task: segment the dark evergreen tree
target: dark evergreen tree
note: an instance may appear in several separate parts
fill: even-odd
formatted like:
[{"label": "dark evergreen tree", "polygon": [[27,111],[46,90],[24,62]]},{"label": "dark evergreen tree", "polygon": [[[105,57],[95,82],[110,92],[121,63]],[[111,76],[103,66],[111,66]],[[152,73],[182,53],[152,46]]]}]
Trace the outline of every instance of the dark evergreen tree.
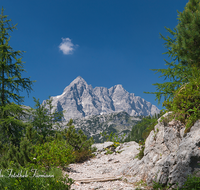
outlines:
[{"label": "dark evergreen tree", "polygon": [[40,139],[39,142],[42,143],[46,142],[50,138],[52,139],[56,134],[57,133],[60,131],[62,122],[63,112],[63,111],[57,112],[59,111],[53,110],[54,106],[52,104],[52,100],[49,96],[49,99],[44,102],[44,104],[40,104],[39,99],[34,98],[35,104],[35,109],[32,109],[31,114],[33,118],[32,122],[33,130],[35,130],[37,135],[37,139]]},{"label": "dark evergreen tree", "polygon": [[[40,104],[38,99],[34,98],[35,104],[36,109],[26,109],[27,119],[29,115],[31,115],[30,119],[31,120],[27,122],[27,126],[26,127],[24,132],[23,130],[23,136],[20,140],[20,144],[19,146],[15,146],[15,144],[5,145],[3,146],[0,142],[0,167],[4,168],[8,168],[10,165],[11,160],[14,164],[13,167],[18,167],[22,166],[24,167],[31,163],[35,164],[34,160],[30,159],[35,150],[34,149],[35,146],[39,146],[44,143],[47,142],[55,140],[62,141],[63,139],[63,135],[62,135],[60,123],[56,122],[61,120],[63,113],[61,112],[53,111],[52,100],[52,99],[47,100],[44,104]],[[25,126],[24,122],[19,120],[19,122],[22,122]]]},{"label": "dark evergreen tree", "polygon": [[157,123],[157,120],[165,113],[163,112],[159,113],[161,114],[155,114],[155,115],[151,117],[149,116],[143,117],[141,121],[140,121],[135,125],[133,126],[131,131],[128,135],[128,137],[123,141],[125,142],[134,141],[138,143],[141,141],[145,141],[145,140],[148,136],[153,129],[154,131],[154,127]]},{"label": "dark evergreen tree", "polygon": [[178,18],[179,22],[177,26],[173,31],[170,29],[165,27],[168,32],[172,35],[174,39],[167,36],[167,38],[160,34],[162,39],[166,41],[164,44],[168,51],[162,54],[168,54],[171,59],[174,59],[171,63],[165,60],[166,64],[169,67],[166,69],[151,69],[151,70],[162,73],[160,77],[165,77],[165,81],[168,78],[171,82],[158,83],[152,84],[156,86],[157,92],[143,92],[156,95],[156,101],[157,99],[159,104],[163,95],[165,100],[172,101],[176,91],[178,89],[182,86],[188,83],[191,78],[198,77],[194,75],[194,70],[200,68],[200,48],[199,50],[200,42],[200,0],[190,0],[186,5],[185,9],[182,13],[178,12]]},{"label": "dark evergreen tree", "polygon": [[9,144],[11,143],[17,146],[19,146],[21,137],[24,136],[25,132],[24,134],[25,129],[29,124],[22,121],[21,118],[26,114],[22,108],[19,105],[12,103],[8,104],[4,105],[6,106],[1,106],[0,119],[0,140],[3,144],[7,143]]},{"label": "dark evergreen tree", "polygon": [[185,65],[192,66],[196,66],[200,68],[200,48],[199,50],[200,44],[200,0],[190,0],[187,4],[183,13],[179,12],[179,19],[178,17],[179,22],[177,26],[178,33],[177,37],[176,42],[172,47],[173,49],[177,49],[177,56],[182,58],[180,59],[184,60],[181,62]]},{"label": "dark evergreen tree", "polygon": [[26,90],[28,94],[32,90],[31,86],[34,81],[31,81],[30,78],[22,78],[21,73],[25,71],[23,68],[22,55],[23,51],[14,51],[9,44],[10,38],[9,31],[16,29],[16,25],[10,25],[10,20],[7,19],[7,15],[3,15],[4,11],[3,6],[2,8],[0,18],[0,140],[4,143],[12,143],[19,146],[19,140],[23,133],[24,127],[25,129],[26,124],[19,120],[25,113],[20,105],[23,101],[24,97],[20,96],[20,91]]},{"label": "dark evergreen tree", "polygon": [[69,128],[65,128],[62,132],[62,134],[67,143],[67,144],[71,145],[74,149],[76,158],[75,161],[77,162],[81,162],[86,160],[92,156],[92,149],[94,149],[90,146],[94,143],[93,137],[92,136],[89,140],[87,137],[83,132],[81,129],[77,132],[76,133],[75,126],[71,124],[73,124],[73,120],[71,118],[67,125],[68,127]]}]

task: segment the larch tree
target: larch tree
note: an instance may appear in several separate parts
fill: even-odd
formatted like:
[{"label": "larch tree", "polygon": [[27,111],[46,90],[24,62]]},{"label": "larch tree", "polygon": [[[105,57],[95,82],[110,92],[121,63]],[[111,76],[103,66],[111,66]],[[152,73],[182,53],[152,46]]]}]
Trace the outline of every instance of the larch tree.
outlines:
[{"label": "larch tree", "polygon": [[174,31],[168,28],[166,28],[168,32],[172,35],[174,39],[170,38],[169,36],[165,37],[161,35],[161,36],[165,41],[165,47],[169,50],[163,54],[167,54],[174,60],[170,63],[165,60],[166,64],[169,67],[166,69],[152,69],[152,70],[163,74],[159,77],[163,77],[170,79],[170,82],[152,84],[157,86],[157,92],[144,92],[156,95],[156,99],[160,104],[161,97],[164,96],[165,100],[163,104],[166,108],[166,111],[173,111],[172,118],[180,121],[186,125],[185,132],[186,133],[190,131],[190,129],[194,124],[200,117],[200,0],[189,0],[185,7],[184,11],[182,13],[177,11],[178,13],[178,24]]},{"label": "larch tree", "polygon": [[33,127],[33,129],[35,129],[37,136],[37,138],[41,144],[47,141],[55,138],[56,134],[56,133],[60,131],[62,127],[61,124],[62,124],[63,112],[65,111],[57,111],[52,104],[52,99],[49,95],[49,99],[47,100],[42,104],[40,104],[39,99],[37,99],[34,97],[33,96],[35,103],[35,109],[31,109],[33,118],[31,122]]},{"label": "larch tree", "polygon": [[19,119],[26,113],[22,108],[21,104],[24,100],[24,96],[20,96],[20,92],[26,90],[28,94],[32,89],[31,87],[34,81],[31,81],[30,78],[22,78],[21,73],[25,71],[23,67],[22,56],[23,51],[14,51],[12,47],[9,44],[10,38],[9,32],[16,29],[16,25],[10,25],[10,20],[7,19],[7,15],[4,15],[4,10],[2,6],[0,18],[0,137],[1,143],[5,144],[6,143],[10,144],[11,143],[15,145],[19,145],[19,141],[22,135],[26,123],[23,122]]},{"label": "larch tree", "polygon": [[171,39],[168,35],[166,39],[161,33],[160,37],[166,41],[164,44],[168,51],[162,54],[167,54],[173,60],[171,63],[165,60],[166,64],[169,67],[166,69],[150,69],[157,72],[155,74],[160,72],[161,76],[158,77],[165,77],[165,80],[170,78],[170,82],[158,83],[153,84],[156,88],[157,92],[145,92],[143,93],[154,94],[156,95],[156,101],[157,99],[159,104],[161,99],[164,95],[164,100],[172,101],[175,95],[175,93],[180,87],[185,85],[185,84],[189,83],[190,79],[195,78],[199,75],[200,63],[200,0],[189,0],[185,7],[184,11],[182,13],[178,11],[178,20],[179,20],[178,24],[173,32],[171,29],[165,27],[168,32],[174,37]]}]

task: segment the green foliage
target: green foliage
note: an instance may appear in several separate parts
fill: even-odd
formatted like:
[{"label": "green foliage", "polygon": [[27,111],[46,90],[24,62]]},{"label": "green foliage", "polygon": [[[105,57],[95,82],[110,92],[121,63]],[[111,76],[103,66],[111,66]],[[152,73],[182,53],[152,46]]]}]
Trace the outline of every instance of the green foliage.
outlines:
[{"label": "green foliage", "polygon": [[[51,120],[56,121],[52,116],[47,113],[47,110],[43,109],[45,118],[40,120],[41,130],[38,130],[38,128],[34,127],[33,123],[26,122],[26,128],[23,132],[23,137],[21,137],[19,146],[16,146],[13,144],[0,143],[0,168],[6,169],[11,168],[15,170],[22,168],[31,169],[35,168],[40,171],[47,172],[51,171],[56,166],[64,168],[66,166],[71,163],[84,161],[92,156],[92,151],[91,146],[93,143],[93,138],[87,140],[87,136],[82,133],[81,129],[77,134],[72,123],[72,119],[69,123],[69,129],[58,131],[52,134],[52,125]],[[2,178],[2,184],[9,189],[15,188],[16,184],[21,189],[41,189],[46,189],[48,184],[48,189],[70,189],[71,179],[56,180],[55,178],[27,178],[17,178],[17,180],[13,178],[8,182],[6,179]],[[46,132],[46,141],[41,141],[40,137],[43,137],[43,133],[39,132],[44,131]],[[43,130],[42,126],[45,126],[45,124],[49,126]]]},{"label": "green foliage", "polygon": [[[49,140],[50,140],[54,139],[51,137],[55,137],[56,130],[60,130],[60,122],[63,116],[63,112],[57,112],[55,109],[53,112],[52,100],[49,96],[49,99],[45,101],[44,105],[40,104],[39,99],[34,98],[35,104],[35,109],[28,110],[30,111],[28,112],[32,113],[33,121],[31,121],[31,123],[33,127],[36,131],[37,135],[37,139],[41,139],[39,140],[43,143]],[[59,120],[59,124],[58,122]]]},{"label": "green foliage", "polygon": [[68,144],[73,147],[73,149],[75,152],[75,162],[82,162],[86,160],[91,157],[92,157],[92,150],[91,146],[94,142],[93,138],[87,139],[87,137],[83,132],[82,130],[79,130],[77,134],[75,128],[72,124],[73,122],[72,118],[67,125],[68,125],[68,128],[63,131],[62,133],[67,143]]},{"label": "green foliage", "polygon": [[39,144],[34,146],[34,152],[31,157],[30,159],[35,161],[38,166],[42,168],[50,168],[54,166],[60,166],[64,168],[64,166],[66,166],[71,163],[74,162],[75,158],[73,147],[67,144],[66,141],[62,140],[62,141],[55,140],[50,142],[46,142],[43,144]]},{"label": "green foliage", "polygon": [[107,134],[107,132],[100,133],[101,136],[105,139],[107,140],[105,141],[110,141],[115,143],[118,142],[123,142],[124,140],[125,134],[122,134],[124,135],[120,138],[117,134],[116,136],[116,133],[111,132],[110,134]]},{"label": "green foliage", "polygon": [[[70,189],[71,184],[74,182],[67,176],[63,178],[61,169],[57,168],[50,167],[42,169],[42,166],[47,166],[39,161],[44,160],[45,156],[49,155],[49,151],[46,155],[44,154],[48,151],[46,149],[40,152],[42,158],[38,159],[34,159],[31,156],[34,151],[33,145],[25,137],[21,142],[19,147],[15,147],[14,145],[8,146],[1,146],[1,159],[0,161],[1,175],[5,175],[0,177],[0,189],[20,189],[24,190],[29,189],[33,190],[40,189],[64,189],[62,190]],[[55,150],[58,152],[54,152],[54,158],[52,162],[49,162],[50,165],[57,165],[60,160],[62,166],[64,159],[69,157],[64,157],[59,160],[60,156],[57,149]],[[33,170],[37,171],[37,175],[53,175],[53,177],[41,177],[33,176],[35,172],[31,172]],[[28,176],[24,176],[20,177],[21,176],[13,177],[9,176],[12,169],[12,175],[19,175],[17,174],[25,175],[26,171],[28,171]],[[60,148],[59,144],[56,148]],[[9,170],[9,175],[8,173]]]},{"label": "green foliage", "polygon": [[[24,167],[32,165],[33,166],[38,166],[39,169],[45,167],[50,168],[54,166],[59,166],[63,167],[73,162],[81,162],[88,159],[88,158],[92,157],[92,151],[91,145],[93,144],[93,140],[91,137],[88,141],[86,136],[80,129],[77,134],[73,125],[72,127],[72,119],[68,124],[69,128],[62,130],[56,132],[54,136],[52,136],[51,126],[50,124],[50,128],[45,127],[46,137],[46,141],[40,139],[44,134],[38,135],[38,128],[34,128],[32,124],[27,123],[27,125],[24,136],[26,137],[21,138],[20,146],[16,146],[12,144],[10,145],[4,144],[0,144],[1,153],[0,162],[0,167],[6,168],[9,166],[10,160],[14,162],[16,167]],[[44,120],[40,120],[41,127],[41,131],[43,130],[41,126],[45,126],[44,122],[45,120],[47,125],[50,120],[48,114],[45,115],[46,119]]]},{"label": "green foliage", "polygon": [[[199,0],[190,0],[186,5],[185,9],[182,13],[178,12],[178,18],[179,22],[174,32],[167,27],[167,31],[171,33],[175,39],[173,40],[170,38],[166,39],[161,35],[162,38],[166,41],[165,45],[169,52],[163,53],[168,55],[175,60],[171,63],[167,62],[168,69],[153,69],[153,71],[161,72],[163,74],[159,77],[165,76],[165,79],[168,78],[174,82],[167,82],[160,84],[156,83],[157,87],[158,92],[152,94],[156,94],[156,98],[159,102],[163,94],[165,96],[165,100],[163,104],[169,111],[173,111],[175,120],[177,119],[186,124],[186,128],[185,132],[189,131],[194,122],[200,118],[200,99],[199,86],[200,76],[199,78],[200,64],[199,50],[200,40],[200,20],[198,19],[200,15],[200,4]],[[180,63],[175,64],[176,60]]]},{"label": "green foliage", "polygon": [[[153,71],[160,72],[162,75],[159,77],[165,77],[165,79],[169,78],[171,82],[167,82],[160,84],[159,83],[153,84],[157,86],[157,91],[149,94],[156,94],[156,99],[158,99],[158,103],[160,103],[161,98],[164,94],[165,101],[172,101],[175,95],[175,93],[180,87],[189,82],[189,79],[193,77],[192,75],[193,71],[192,67],[200,68],[200,59],[199,55],[200,55],[199,49],[200,41],[200,22],[199,18],[200,14],[200,5],[199,0],[190,0],[186,5],[185,9],[182,13],[178,12],[178,18],[179,22],[174,32],[170,29],[165,27],[170,34],[172,35],[174,39],[170,38],[171,37],[166,38],[161,35],[161,38],[165,40],[165,47],[169,50],[163,54],[168,54],[168,55],[174,60],[170,63],[165,60],[166,64],[169,67],[166,69],[152,69]],[[175,64],[177,60],[180,63]]]},{"label": "green foliage", "polygon": [[162,104],[170,111],[173,111],[173,115],[176,120],[179,120],[186,125],[186,127],[185,132],[189,132],[190,129],[193,124],[199,119],[200,119],[200,77],[199,72],[200,74],[200,69],[194,67],[193,73],[193,77],[189,79],[189,82],[176,91],[175,92],[175,96],[173,100],[174,101],[166,101]]},{"label": "green foliage", "polygon": [[190,175],[190,177],[189,175],[186,181],[181,189],[182,190],[199,190],[200,188],[200,177],[198,177],[194,175]]},{"label": "green foliage", "polygon": [[0,132],[0,140],[4,143],[12,143],[19,146],[19,142],[22,135],[22,132],[25,126],[22,121],[19,120],[19,115],[23,113],[22,109],[13,102],[15,102],[18,104],[23,102],[24,97],[20,96],[19,93],[21,91],[26,90],[28,94],[32,90],[31,86],[34,81],[30,81],[30,78],[21,78],[21,73],[25,71],[23,68],[23,64],[21,59],[22,51],[14,51],[9,44],[10,38],[9,31],[16,29],[16,25],[10,25],[10,20],[7,19],[7,15],[4,15],[4,10],[2,6],[0,18],[0,77],[0,127],[1,125]]},{"label": "green foliage", "polygon": [[[161,111],[160,113],[153,116],[149,116],[142,118],[142,120],[136,124],[136,125],[132,127],[132,130],[128,136],[125,140],[125,142],[134,141],[138,143],[139,143],[139,152],[135,158],[142,159],[144,155],[145,143],[146,140],[152,130],[154,130],[155,125],[157,124],[157,120],[166,112],[162,110]],[[158,129],[155,131],[154,132],[154,138],[155,138],[157,133],[159,132]]]},{"label": "green foliage", "polygon": [[22,108],[18,105],[14,103],[10,103],[0,107],[0,139],[3,144],[6,143],[11,143],[17,146],[19,146],[20,140],[22,136],[23,138],[25,128],[27,127],[27,123],[25,123],[21,120],[19,119],[23,116],[26,115],[26,114]]},{"label": "green foliage", "polygon": [[104,149],[106,150],[106,153],[104,154],[108,155],[109,154],[113,154],[113,150],[112,152],[109,148]]},{"label": "green foliage", "polygon": [[[18,189],[23,190],[28,189],[32,190],[39,189],[59,189],[68,190],[73,182],[74,181],[66,176],[63,178],[61,169],[54,167],[63,167],[73,162],[83,161],[92,156],[92,151],[93,137],[87,140],[87,136],[83,134],[81,130],[76,133],[71,119],[68,125],[70,129],[61,130],[61,126],[57,123],[62,121],[63,112],[59,112],[53,111],[52,99],[47,100],[44,104],[40,105],[39,99],[34,98],[36,109],[29,109],[25,106],[20,105],[23,101],[24,97],[20,96],[18,93],[24,90],[29,94],[33,81],[28,78],[22,78],[20,74],[24,71],[21,59],[22,51],[14,51],[9,44],[10,36],[8,32],[16,29],[16,25],[12,26],[8,23],[12,20],[7,20],[7,16],[2,15],[4,10],[2,7],[0,18],[0,102],[0,175],[6,175],[7,169],[12,170],[14,176],[18,174],[20,176],[14,177],[0,177],[0,189]],[[30,176],[32,169],[38,170],[38,175],[44,175],[53,174],[55,177],[43,177],[21,176],[21,171],[28,170]]]},{"label": "green foliage", "polygon": [[[111,132],[109,136],[106,132],[100,133],[100,134],[106,141],[110,141],[115,143],[111,146],[115,148],[114,149],[119,146],[120,146],[120,142],[123,142],[124,140],[125,134],[120,138],[121,137],[117,137],[119,136],[112,132]],[[111,154],[114,152],[108,148],[106,148],[106,156],[107,154]],[[121,153],[121,151],[116,151],[119,153]]]},{"label": "green foliage", "polygon": [[155,115],[152,117],[149,116],[142,118],[142,120],[132,127],[132,129],[127,138],[124,140],[125,142],[134,141],[138,143],[141,141],[144,141],[149,135],[152,130],[154,130],[154,127],[157,123],[158,118],[165,113],[161,111],[160,114]]},{"label": "green foliage", "polygon": [[155,131],[154,129],[154,136],[153,134],[154,140],[156,140],[156,136],[159,131],[158,127]]},{"label": "green foliage", "polygon": [[[176,183],[176,188],[172,188],[172,184],[169,183],[168,185],[163,185],[158,182],[153,181],[153,189],[158,190],[170,190],[168,189],[173,190],[199,190],[200,188],[200,177],[197,176],[198,171],[196,172],[192,175],[188,175],[186,180],[182,187],[180,188],[178,185],[178,183]],[[157,176],[156,177],[157,179]]]},{"label": "green foliage", "polygon": [[164,186],[157,182],[153,181],[153,189],[156,190],[170,190],[168,189],[177,190],[199,190],[200,188],[200,177],[198,177],[194,175],[189,175],[186,181],[182,187],[180,187],[182,188],[178,187],[178,183],[176,184],[177,186],[177,188],[171,188],[172,184],[166,185],[168,186]]},{"label": "green foliage", "polygon": [[142,187],[146,187],[147,185],[147,183],[143,180],[141,179],[140,181],[135,183],[134,185],[138,187],[134,190],[141,190],[145,188],[139,188]]},{"label": "green foliage", "polygon": [[15,163],[15,167],[24,167],[28,164],[26,163],[34,163],[32,162],[34,161],[30,160],[30,154],[33,150],[33,147],[29,140],[27,138],[23,138],[20,143],[20,145],[19,147],[12,144],[8,145],[9,144],[1,144],[0,147],[1,154],[0,161],[0,168],[4,168],[5,169],[9,167],[10,162],[14,162]]},{"label": "green foliage", "polygon": [[[58,168],[52,168],[49,172],[36,169],[24,168],[22,167],[18,169],[12,167],[7,170],[2,170],[0,174],[4,177],[0,177],[0,189],[4,189],[11,190],[16,189],[25,190],[29,189],[30,190],[39,190],[37,189],[46,190],[53,190],[57,189],[62,190],[70,190],[72,183],[73,185],[73,180],[69,178],[68,178],[67,174],[64,178],[62,175],[62,170]],[[11,175],[15,176],[18,175],[23,177],[11,177]]]},{"label": "green foliage", "polygon": [[118,142],[114,142],[113,147],[116,148],[121,145],[120,144],[119,142]]},{"label": "green foliage", "polygon": [[[167,41],[165,46],[167,47],[169,51],[162,54],[169,54],[170,57],[170,54],[174,61],[171,62],[171,63],[165,60],[163,60],[167,63],[165,65],[169,67],[166,69],[151,69],[152,71],[156,71],[155,74],[160,72],[162,74],[158,77],[165,77],[164,81],[165,80],[169,78],[170,82],[158,83],[153,84],[155,87],[156,85],[156,91],[158,92],[143,92],[149,94],[154,94],[156,95],[156,99],[154,100],[158,100],[158,104],[160,104],[161,98],[164,97],[164,100],[172,100],[174,96],[174,91],[181,87],[184,84],[188,82],[188,80],[191,76],[192,72],[191,73],[191,68],[186,66],[181,63],[176,64],[176,62],[178,59],[176,53],[172,54],[171,49],[171,47],[174,42],[175,41],[168,37],[168,39],[165,38],[161,35],[163,39]],[[174,37],[175,33],[168,28],[167,27],[168,32],[170,32]]]},{"label": "green foliage", "polygon": [[140,160],[143,158],[144,154],[145,145],[145,141],[140,141],[139,144],[140,147],[138,148],[139,152],[136,156],[135,158],[138,158]]},{"label": "green foliage", "polygon": [[[170,34],[175,38],[173,39],[168,36],[166,38],[161,35],[161,37],[166,41],[165,46],[169,51],[163,54],[168,54],[168,55],[174,60],[170,63],[165,60],[166,64],[169,67],[166,69],[151,69],[154,71],[162,73],[160,77],[165,77],[165,81],[168,78],[171,82],[160,83],[152,84],[157,86],[157,92],[151,93],[156,95],[156,101],[157,99],[159,104],[163,95],[165,99],[163,104],[167,109],[167,111],[173,111],[173,114],[168,118],[163,119],[164,123],[168,121],[173,118],[180,121],[186,125],[185,133],[189,131],[191,127],[200,117],[200,74],[200,48],[199,50],[200,42],[200,0],[190,0],[186,5],[185,9],[182,13],[178,12],[178,17],[179,22],[174,32],[170,29],[165,27]],[[194,175],[188,176],[187,180],[181,189],[182,190],[195,190],[200,189],[200,178]],[[154,182],[153,189],[170,189],[171,184],[167,187],[163,187],[161,184]],[[175,64],[177,60],[179,63]]]},{"label": "green foliage", "polygon": [[[10,120],[6,120],[8,125],[13,122],[17,122],[18,128],[16,128],[20,134],[17,139],[19,143],[16,147],[16,143],[8,144],[2,143],[1,146],[3,153],[0,158],[0,165],[4,168],[8,167],[9,161],[14,161],[17,167],[21,166],[25,167],[28,163],[32,163],[37,164],[36,160],[32,160],[33,155],[41,154],[38,160],[41,167],[45,165],[51,165],[53,166],[57,164],[62,166],[64,162],[68,165],[71,161],[72,163],[71,156],[62,158],[61,153],[71,155],[72,151],[70,147],[68,150],[66,143],[64,143],[63,139],[59,131],[56,132],[53,128],[58,120],[63,115],[55,112],[51,113],[53,106],[51,105],[52,101],[47,99],[47,105],[50,107],[44,108],[44,105],[39,106],[39,100],[35,100],[37,109],[35,111],[27,109],[25,114],[30,115],[30,113],[35,113],[31,116],[33,116],[33,120],[28,122],[24,122],[21,120],[16,120],[21,118],[25,115],[21,113],[23,110],[21,107],[15,104],[7,104],[4,108],[12,112],[12,116],[13,117],[9,116]],[[19,130],[19,125],[24,126],[25,130],[23,128]],[[1,121],[0,119],[0,123],[4,121],[4,127],[5,125],[5,120]],[[13,137],[11,135],[7,134],[9,138]],[[47,151],[51,148],[51,152]],[[48,141],[49,143],[43,144]],[[52,141],[56,139],[56,142]],[[5,135],[4,133],[0,133],[1,134]],[[51,158],[54,157],[54,159]]]},{"label": "green foliage", "polygon": [[177,26],[178,33],[176,41],[178,43],[174,44],[172,48],[177,50],[177,56],[183,58],[181,59],[185,60],[185,64],[189,66],[195,66],[200,67],[200,52],[199,48],[200,42],[200,19],[199,21],[200,13],[200,1],[198,0],[189,0],[189,1],[186,5],[184,10],[182,13],[177,11],[179,14],[179,19],[178,17],[179,22]]},{"label": "green foliage", "polygon": [[[19,95],[19,91],[26,90],[28,94],[32,90],[31,86],[34,81],[30,81],[30,79],[28,78],[22,78],[21,76],[21,72],[24,72],[22,58],[22,51],[14,51],[10,45],[9,44],[10,38],[9,31],[12,31],[11,32],[15,29],[17,24],[15,25],[10,26],[10,23],[11,19],[9,20],[7,19],[7,15],[3,15],[4,11],[3,6],[2,8],[0,18],[0,53],[1,51],[0,58],[0,86],[1,86],[0,90],[1,94],[0,99],[0,104],[1,106],[5,106],[5,104],[10,103],[11,98],[14,102],[21,103],[23,102],[23,97]],[[13,64],[13,60],[15,61]],[[20,58],[17,57],[19,56]]]}]

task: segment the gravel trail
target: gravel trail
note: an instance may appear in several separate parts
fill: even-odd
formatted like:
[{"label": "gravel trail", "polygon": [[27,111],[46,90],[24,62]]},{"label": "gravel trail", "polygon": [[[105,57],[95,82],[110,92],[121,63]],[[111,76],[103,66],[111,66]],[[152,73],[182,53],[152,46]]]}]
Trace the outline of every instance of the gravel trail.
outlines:
[{"label": "gravel trail", "polygon": [[120,174],[119,170],[127,164],[132,160],[133,160],[138,152],[137,147],[138,149],[138,144],[132,141],[132,142],[125,143],[121,144],[118,148],[119,151],[123,151],[121,153],[105,154],[105,151],[96,153],[95,157],[83,163],[70,164],[68,167],[68,171],[64,174],[68,174],[70,178],[74,179],[75,183],[73,184],[71,189],[78,190],[98,190],[96,189],[103,190],[134,190],[137,188],[134,185],[126,182],[129,176],[124,175]]}]

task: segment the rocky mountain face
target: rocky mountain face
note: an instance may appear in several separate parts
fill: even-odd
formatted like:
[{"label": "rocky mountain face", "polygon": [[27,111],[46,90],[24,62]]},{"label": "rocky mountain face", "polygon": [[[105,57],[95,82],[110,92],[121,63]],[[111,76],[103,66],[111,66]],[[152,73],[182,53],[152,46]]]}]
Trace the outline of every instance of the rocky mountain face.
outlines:
[{"label": "rocky mountain face", "polygon": [[[118,113],[114,112],[114,113],[98,115],[88,116],[84,118],[78,118],[73,120],[73,124],[78,132],[79,128],[80,129],[86,134],[88,138],[93,137],[93,138],[96,144],[97,143],[104,141],[104,140],[100,134],[101,133],[105,132],[108,134],[112,133],[111,132],[115,133],[120,139],[124,133],[126,138],[128,134],[129,134],[132,128],[137,122],[141,121],[140,117],[136,116],[131,116],[125,112],[120,112]],[[63,125],[66,126],[67,122],[63,122]]]},{"label": "rocky mountain face", "polygon": [[199,176],[200,166],[199,167],[200,157],[200,119],[193,125],[190,131],[186,134],[184,134],[185,126],[179,121],[174,120],[166,122],[171,112],[167,112],[164,116],[165,120],[161,121],[161,119],[158,120],[158,124],[154,128],[154,129],[147,138],[145,143],[144,156],[141,160],[134,159],[124,166],[118,171],[118,175],[121,174],[125,174],[128,176],[133,176],[126,180],[132,183],[142,180],[146,181],[148,185],[152,185],[153,181],[158,182],[163,185],[167,185],[172,184],[172,188],[175,188],[177,181],[180,188],[183,185],[189,175],[198,172],[196,175]]},{"label": "rocky mountain face", "polygon": [[[104,133],[105,131],[108,135],[112,132],[115,133],[120,139],[125,134],[124,138],[126,138],[132,129],[132,127],[140,121],[141,121],[142,116],[130,116],[128,113],[124,112],[112,112],[114,113],[107,114],[88,116],[87,116],[83,118],[77,118],[73,120],[73,125],[74,125],[77,132],[81,129],[88,138],[93,137],[95,143],[98,143],[103,142],[107,139],[101,137],[100,133]],[[30,121],[34,120],[34,110],[30,112],[30,107],[26,106],[23,106],[27,115],[26,115],[20,118],[25,122]],[[68,121],[60,122],[61,128],[66,128],[67,126]],[[29,110],[29,112],[27,111],[25,110]]]},{"label": "rocky mountain face", "polygon": [[57,96],[51,97],[53,100],[52,105],[59,111],[65,110],[64,116],[64,120],[67,121],[72,118],[72,119],[77,118],[82,118],[88,116],[104,114],[109,114],[109,113],[125,111],[131,116],[136,116],[145,115],[143,116],[158,114],[160,110],[156,106],[151,104],[151,103],[146,101],[140,97],[126,91],[122,86],[118,84],[113,87],[109,88],[101,87],[97,87],[93,88],[92,86],[87,84],[83,78],[79,76],[66,87],[61,95]]}]

